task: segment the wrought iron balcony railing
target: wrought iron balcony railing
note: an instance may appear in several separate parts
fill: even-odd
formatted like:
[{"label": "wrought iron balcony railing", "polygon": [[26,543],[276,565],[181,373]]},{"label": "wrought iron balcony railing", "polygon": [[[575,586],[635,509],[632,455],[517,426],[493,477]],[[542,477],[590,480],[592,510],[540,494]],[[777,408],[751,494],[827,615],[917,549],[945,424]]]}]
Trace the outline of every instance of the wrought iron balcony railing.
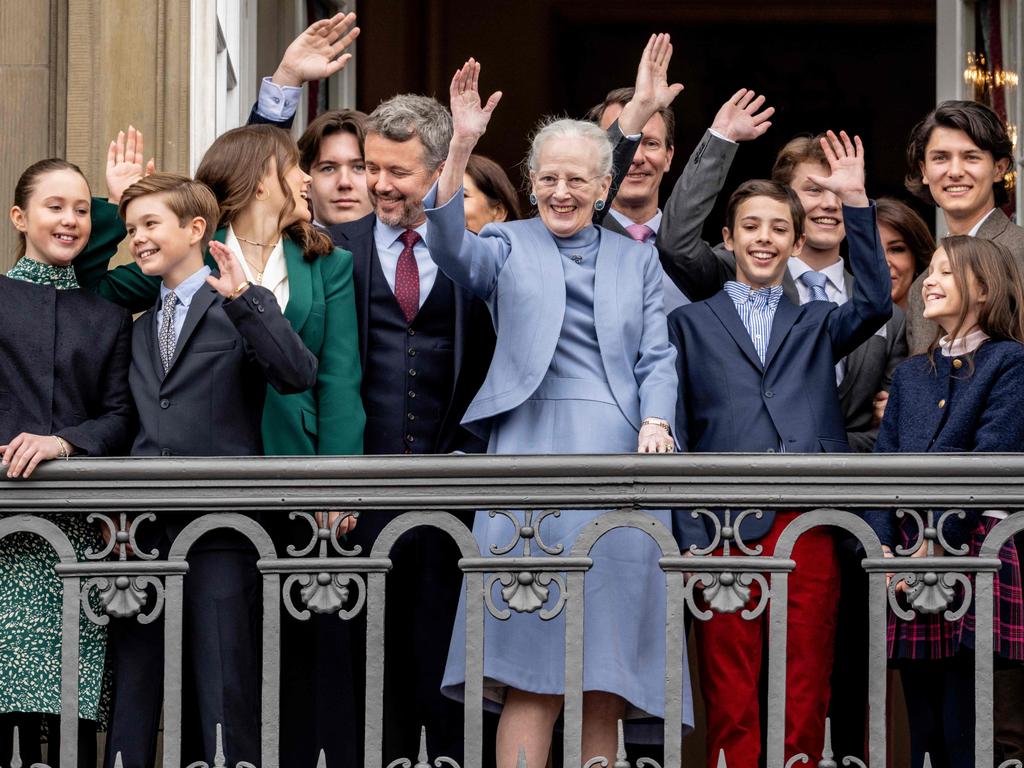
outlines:
[{"label": "wrought iron balcony railing", "polygon": [[[993,586],[1000,546],[1024,527],[1024,455],[701,455],[655,456],[602,455],[554,457],[487,456],[314,458],[77,459],[43,466],[31,481],[0,481],[0,539],[18,531],[37,534],[55,548],[63,590],[61,766],[77,766],[79,613],[102,625],[112,616],[148,622],[163,612],[165,639],[163,767],[180,767],[182,598],[189,549],[203,533],[226,527],[245,534],[256,548],[263,589],[262,766],[277,767],[281,607],[300,620],[312,609],[351,617],[365,610],[367,639],[365,761],[367,768],[382,768],[384,597],[392,545],[405,530],[424,525],[446,530],[461,550],[467,600],[464,768],[480,768],[481,759],[483,611],[499,618],[524,611],[540,621],[565,613],[564,765],[581,765],[584,605],[580,598],[596,541],[611,529],[634,528],[646,532],[661,550],[660,565],[667,583],[664,768],[679,767],[684,614],[703,621],[717,612],[743,611],[747,617],[769,610],[767,765],[788,768],[802,757],[784,755],[786,665],[786,650],[788,577],[795,565],[790,556],[800,534],[823,525],[845,530],[862,542],[869,585],[868,766],[883,768],[886,760],[886,615],[889,608],[909,614],[895,597],[895,583],[906,581],[910,610],[958,617],[973,600],[979,629],[992,626]],[[329,509],[374,514],[377,509],[403,511],[380,534],[370,552],[352,556],[311,513]],[[872,507],[915,519],[930,556],[886,560],[878,540],[857,512]],[[979,630],[976,643],[976,765],[993,765],[993,651],[991,633]],[[998,510],[1009,514],[992,529],[979,556],[970,557],[950,546],[942,534],[943,522],[964,509]],[[644,509],[686,508],[715,522],[714,546],[682,554],[670,531]],[[482,554],[470,531],[449,512],[456,510],[526,511],[523,518],[507,513],[516,531],[508,546]],[[766,509],[803,511],[785,530],[770,558],[736,535],[738,520]],[[46,515],[57,512],[81,514],[109,530],[109,546],[79,561],[68,538]],[[561,509],[609,509],[582,532],[568,552],[544,543],[545,517]],[[136,531],[156,516],[205,513],[187,525],[163,559],[136,546]],[[304,548],[279,548],[248,513],[299,515],[310,522],[310,541]],[[760,584],[763,598],[752,608],[745,608],[752,583]],[[842,762],[827,743],[821,767]],[[144,609],[146,588],[157,594],[156,607]],[[730,509],[725,524],[705,510]],[[622,753],[606,760],[618,768],[628,764]],[[93,593],[100,595],[101,612],[90,607]],[[223,764],[223,756],[208,755],[210,765]],[[509,554],[522,541],[522,555]],[[890,587],[885,573],[897,572]]]}]

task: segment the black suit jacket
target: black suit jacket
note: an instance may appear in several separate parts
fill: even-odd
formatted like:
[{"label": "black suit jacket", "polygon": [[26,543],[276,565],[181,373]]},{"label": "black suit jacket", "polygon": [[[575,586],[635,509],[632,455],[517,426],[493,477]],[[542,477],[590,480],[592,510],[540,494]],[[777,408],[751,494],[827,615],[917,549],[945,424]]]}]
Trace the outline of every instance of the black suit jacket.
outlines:
[{"label": "black suit jacket", "polygon": [[61,290],[0,276],[0,401],[0,444],[5,444],[21,432],[60,436],[73,445],[79,453],[92,456],[115,455],[127,451],[134,430],[135,416],[128,387],[131,317],[126,311],[85,290]]},{"label": "black suit jacket", "polygon": [[262,455],[261,427],[262,407],[268,383],[283,394],[304,391],[316,383],[317,361],[283,315],[271,291],[254,285],[233,301],[225,301],[213,288],[206,284],[193,296],[168,370],[164,375],[157,345],[158,310],[155,306],[138,319],[133,330],[130,382],[140,419],[140,430],[133,447],[132,455],[199,456]]},{"label": "black suit jacket", "polygon": [[[486,451],[486,443],[460,426],[463,414],[480,387],[487,372],[494,349],[495,337],[492,320],[485,304],[457,285],[454,288],[454,385],[434,452],[439,453],[462,451],[469,453],[481,453]],[[334,225],[326,229],[337,246],[353,253],[353,270],[361,362],[366,360],[370,304],[370,272],[373,260],[378,258],[374,236],[375,217],[372,213],[356,221]]]}]

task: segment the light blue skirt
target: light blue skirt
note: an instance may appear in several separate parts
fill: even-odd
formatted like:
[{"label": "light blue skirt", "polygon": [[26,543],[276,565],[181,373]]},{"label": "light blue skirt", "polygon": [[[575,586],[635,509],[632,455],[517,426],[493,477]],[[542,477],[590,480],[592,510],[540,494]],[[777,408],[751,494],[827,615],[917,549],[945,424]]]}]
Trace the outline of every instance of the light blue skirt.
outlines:
[{"label": "light blue skirt", "polygon": [[[665,575],[657,565],[662,552],[651,537],[638,530],[617,529],[604,535],[591,550],[594,565],[585,575],[584,664],[584,691],[607,691],[626,699],[628,718],[664,717],[664,692],[666,592]],[[491,431],[489,454],[635,453],[638,434],[621,412],[606,384],[582,379],[547,378],[527,402],[497,419]],[[507,621],[497,619],[484,609],[484,695],[489,708],[500,709],[507,687],[540,694],[563,694],[565,673],[565,610],[548,622],[535,613],[513,613]],[[563,546],[562,555],[569,555],[579,532],[605,510],[562,510],[559,516],[549,515],[541,521],[537,533],[548,548]],[[463,701],[465,676],[465,596],[462,592],[442,688],[447,696]],[[491,546],[505,548],[516,537],[515,527],[506,516],[477,512],[473,530],[484,556],[492,556]],[[693,725],[692,704],[684,647],[683,726]],[[667,510],[648,512],[671,530],[671,516]],[[495,606],[505,608],[500,582],[491,587]],[[551,584],[546,609],[552,608],[559,597],[557,584]],[[523,556],[522,540],[508,553],[495,558]],[[532,554],[546,557],[534,542]],[[523,524],[525,512],[511,513]]]}]

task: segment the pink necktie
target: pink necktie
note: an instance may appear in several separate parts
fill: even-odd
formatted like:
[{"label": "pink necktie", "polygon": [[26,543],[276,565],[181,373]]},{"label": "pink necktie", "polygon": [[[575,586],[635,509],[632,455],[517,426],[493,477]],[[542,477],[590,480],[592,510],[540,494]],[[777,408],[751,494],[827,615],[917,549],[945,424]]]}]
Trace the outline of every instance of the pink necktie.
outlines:
[{"label": "pink necktie", "polygon": [[399,237],[404,246],[397,263],[395,279],[395,295],[406,321],[411,323],[418,312],[420,291],[418,267],[414,253],[414,246],[421,238],[415,230],[406,230]]},{"label": "pink necktie", "polygon": [[651,228],[644,224],[634,224],[627,225],[626,230],[631,238],[638,242],[644,242],[654,233]]}]

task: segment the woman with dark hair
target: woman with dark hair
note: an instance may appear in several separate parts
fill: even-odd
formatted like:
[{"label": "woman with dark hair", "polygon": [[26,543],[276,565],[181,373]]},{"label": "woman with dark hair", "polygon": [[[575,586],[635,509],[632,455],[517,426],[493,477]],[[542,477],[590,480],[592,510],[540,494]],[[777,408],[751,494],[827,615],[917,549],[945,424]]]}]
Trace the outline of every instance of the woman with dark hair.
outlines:
[{"label": "woman with dark hair", "polygon": [[494,161],[484,155],[472,154],[469,159],[463,179],[466,228],[473,233],[478,233],[486,224],[517,220],[522,218],[518,198],[515,189],[504,170]]},{"label": "woman with dark hair", "polygon": [[[131,319],[127,312],[78,287],[71,264],[89,241],[91,230],[89,185],[78,167],[61,159],[48,159],[33,164],[19,177],[9,218],[19,233],[18,262],[0,281],[0,453],[7,478],[29,477],[41,461],[72,457],[116,455],[127,448],[133,435],[134,410],[128,388]],[[56,765],[59,748],[61,701],[62,585],[54,570],[58,554],[39,537],[17,532],[0,540],[0,755],[10,755],[13,727],[20,727],[23,760],[28,764],[41,761],[41,729],[46,724],[51,764]],[[107,630],[82,617],[79,638],[79,765],[92,767],[96,760],[96,723],[101,717],[101,697]],[[81,559],[88,550],[103,549],[99,531],[81,515],[47,515],[67,537]]]},{"label": "woman with dark hair", "polygon": [[926,270],[935,248],[935,241],[926,223],[916,212],[903,202],[893,198],[883,197],[875,201],[879,231],[892,279],[892,302],[906,312],[908,308],[908,297],[911,285],[917,276]]},{"label": "woman with dark hair", "polygon": [[[1017,452],[1024,443],[1024,415],[1020,408],[1020,394],[1024,389],[1024,272],[1006,247],[981,238],[958,236],[943,238],[922,284],[925,318],[937,323],[945,333],[925,354],[912,357],[896,370],[875,451],[912,453]],[[958,586],[954,606],[966,600],[971,607],[951,621],[939,611],[920,611],[910,619],[889,615],[888,653],[900,670],[910,725],[912,764],[920,766],[929,752],[934,764],[962,768],[974,767],[975,688],[974,683],[975,616],[973,603]],[[867,513],[867,520],[879,537],[888,558],[899,545],[911,552],[910,557],[928,557],[954,553],[977,557],[985,538],[1004,513],[969,510],[938,520],[939,544],[926,539],[922,522],[906,515],[901,523],[890,511]],[[1024,659],[1024,610],[1017,550],[1011,537],[998,551],[1002,566],[995,575],[992,626],[979,629],[992,634],[993,648],[1001,664],[1019,666]],[[918,586],[901,578],[894,591],[912,601]],[[996,700],[1001,696],[997,677]],[[902,570],[897,559],[893,571]]]}]

